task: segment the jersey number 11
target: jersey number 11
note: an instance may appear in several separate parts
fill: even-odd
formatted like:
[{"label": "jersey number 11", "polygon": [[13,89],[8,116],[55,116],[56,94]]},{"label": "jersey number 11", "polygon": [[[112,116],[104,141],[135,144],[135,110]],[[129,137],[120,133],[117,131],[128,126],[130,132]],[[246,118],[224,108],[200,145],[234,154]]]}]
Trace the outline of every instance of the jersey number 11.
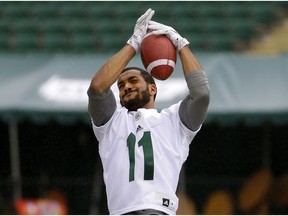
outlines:
[{"label": "jersey number 11", "polygon": [[[146,131],[141,138],[138,143],[138,147],[142,147],[143,148],[144,158],[144,180],[153,180],[154,176],[154,163],[153,148],[152,144],[150,131]],[[134,175],[135,167],[135,154],[136,136],[132,133],[130,133],[127,139],[127,143],[129,154],[130,169],[129,170],[129,182],[134,181],[135,179],[135,173]]]}]

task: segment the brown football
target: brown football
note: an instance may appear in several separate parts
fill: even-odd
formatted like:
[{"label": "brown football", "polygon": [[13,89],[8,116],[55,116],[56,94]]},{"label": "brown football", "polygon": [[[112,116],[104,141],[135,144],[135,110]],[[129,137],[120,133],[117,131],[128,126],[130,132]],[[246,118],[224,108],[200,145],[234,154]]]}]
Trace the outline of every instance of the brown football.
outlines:
[{"label": "brown football", "polygon": [[176,65],[177,56],[176,53],[176,49],[172,42],[164,35],[155,35],[151,32],[144,37],[141,45],[141,49],[140,53],[142,62],[147,71],[155,78],[161,80],[165,80],[170,77]]}]

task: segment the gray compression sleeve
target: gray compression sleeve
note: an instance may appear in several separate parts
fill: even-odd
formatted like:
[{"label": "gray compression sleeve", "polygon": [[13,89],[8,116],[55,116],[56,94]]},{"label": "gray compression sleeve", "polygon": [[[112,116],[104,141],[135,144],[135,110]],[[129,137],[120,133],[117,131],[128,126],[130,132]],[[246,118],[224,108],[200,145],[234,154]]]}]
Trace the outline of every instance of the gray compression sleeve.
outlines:
[{"label": "gray compression sleeve", "polygon": [[101,126],[108,122],[109,120],[112,116],[116,109],[116,100],[114,95],[111,89],[108,90],[102,93],[98,93],[92,92],[89,88],[87,92],[89,98],[88,103],[88,111],[92,119],[94,124],[97,126]]},{"label": "gray compression sleeve", "polygon": [[185,75],[185,79],[189,90],[189,95],[185,97],[181,103],[179,111],[180,118],[183,124],[191,130],[194,131],[198,130],[201,125],[205,120],[210,99],[210,91],[208,83],[208,79],[203,71],[196,71]]}]

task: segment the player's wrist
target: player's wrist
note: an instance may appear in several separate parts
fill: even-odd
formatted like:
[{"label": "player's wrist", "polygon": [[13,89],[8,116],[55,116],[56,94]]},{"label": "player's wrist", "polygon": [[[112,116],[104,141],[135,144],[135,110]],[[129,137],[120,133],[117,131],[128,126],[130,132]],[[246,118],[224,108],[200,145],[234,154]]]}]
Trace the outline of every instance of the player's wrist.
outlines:
[{"label": "player's wrist", "polygon": [[131,47],[132,46],[136,53],[138,53],[140,45],[139,41],[138,43],[134,35],[132,35],[127,42],[127,45],[128,43]]},{"label": "player's wrist", "polygon": [[132,51],[135,56],[137,53],[135,49],[132,45],[127,42],[125,45],[127,47],[131,50],[131,53]]},{"label": "player's wrist", "polygon": [[190,44],[188,40],[186,38],[182,38],[182,36],[178,41],[178,43],[176,47],[176,48],[179,53],[181,49],[185,47],[189,47],[189,43]]}]

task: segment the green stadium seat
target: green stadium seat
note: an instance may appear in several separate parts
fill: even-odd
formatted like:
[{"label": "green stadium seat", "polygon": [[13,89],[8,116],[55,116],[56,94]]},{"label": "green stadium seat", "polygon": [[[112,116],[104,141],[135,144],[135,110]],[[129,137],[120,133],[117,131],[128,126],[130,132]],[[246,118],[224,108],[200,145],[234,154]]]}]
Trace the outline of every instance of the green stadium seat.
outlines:
[{"label": "green stadium seat", "polygon": [[102,19],[104,20],[99,20],[96,24],[95,22],[95,26],[97,30],[97,32],[105,35],[114,34],[120,34],[122,31],[122,27],[123,25],[123,29],[126,24],[121,21],[114,19]]},{"label": "green stadium seat", "polygon": [[198,34],[199,33],[201,34],[204,30],[203,24],[201,22],[192,20],[187,21],[187,19],[185,22],[185,19],[180,19],[173,22],[172,20],[171,25],[172,26],[182,35]]},{"label": "green stadium seat", "polygon": [[52,52],[56,52],[65,51],[69,50],[69,45],[68,38],[66,38],[64,34],[51,33],[47,33],[41,38],[40,43],[41,41],[41,47],[43,51]]},{"label": "green stadium seat", "polygon": [[3,51],[5,52],[9,50],[10,49],[9,40],[9,34],[7,33],[1,33],[0,36],[0,52],[4,52]]},{"label": "green stadium seat", "polygon": [[76,19],[67,23],[67,28],[69,28],[70,29],[72,33],[88,33],[92,34],[96,32],[97,30],[96,25],[96,21],[91,20],[91,19],[83,21],[85,20],[83,20]]},{"label": "green stadium seat", "polygon": [[[32,39],[30,42],[27,35],[31,35],[31,39],[43,36],[40,41],[44,51],[72,51],[95,52],[95,47],[102,52],[113,52],[121,47],[128,39],[131,35],[137,18],[150,7],[156,10],[153,20],[172,26],[184,36],[190,39],[194,49],[198,49],[201,51],[209,51],[228,50],[233,49],[233,41],[238,40],[243,40],[248,41],[253,35],[259,24],[264,26],[269,24],[275,20],[276,14],[280,7],[285,7],[287,10],[288,4],[284,2],[278,2],[222,1],[218,2],[194,1],[150,2],[142,1],[138,2],[104,1],[74,1],[70,2],[62,1],[41,1],[23,2],[5,1],[0,3],[0,21],[1,43],[3,48],[8,47],[12,50],[16,49],[18,45],[23,47],[23,50],[35,50],[35,45]],[[15,43],[11,40],[10,36],[15,37]],[[27,46],[21,45],[27,40]],[[222,38],[217,36],[222,34]],[[93,44],[89,49],[89,44]]]},{"label": "green stadium seat", "polygon": [[6,19],[0,19],[0,30],[1,34],[10,32],[11,30],[11,26],[12,28],[11,23],[13,22],[9,19],[5,18]]},{"label": "green stadium seat", "polygon": [[70,38],[71,50],[74,52],[80,52],[89,50],[93,52],[93,49],[95,53],[96,52],[100,46],[100,40],[95,35],[87,34],[72,34]]},{"label": "green stadium seat", "polygon": [[187,4],[186,2],[186,5],[178,4],[173,5],[173,6],[171,10],[171,17],[176,17],[182,19],[180,18],[185,18],[187,20],[191,19],[190,20],[190,22],[193,21],[194,18],[198,16],[197,9],[197,7],[195,7],[195,4]]},{"label": "green stadium seat", "polygon": [[261,22],[270,23],[272,23],[274,20],[275,14],[276,16],[275,4],[264,3],[264,1],[261,6],[262,7],[257,7],[253,8],[253,12],[251,12],[251,17],[253,17]]},{"label": "green stadium seat", "polygon": [[20,19],[16,21],[10,26],[13,28],[13,32],[16,34],[33,34],[37,34],[39,31],[39,27],[40,25],[38,21],[36,21],[28,19]]},{"label": "green stadium seat", "polygon": [[116,35],[106,35],[101,38],[100,39],[100,47],[99,47],[102,52],[114,52],[120,50],[126,43],[128,39],[129,38],[125,39]]},{"label": "green stadium seat", "polygon": [[115,1],[114,4],[114,6],[112,10],[113,14],[113,17],[116,17],[120,19],[131,19],[135,21],[136,23],[136,20],[141,14],[145,12],[146,8],[144,7],[139,7],[139,4],[136,5],[131,2],[119,1]]},{"label": "green stadium seat", "polygon": [[89,8],[87,8],[87,13],[88,17],[100,20],[109,18],[113,17],[113,11],[111,9],[111,4],[108,4],[108,2],[94,2],[92,6],[91,4]]},{"label": "green stadium seat", "polygon": [[212,51],[226,51],[231,50],[231,52],[234,48],[234,45],[235,39],[229,35],[227,34],[212,34],[214,35],[207,36],[207,45],[206,49]]},{"label": "green stadium seat", "polygon": [[214,18],[221,17],[221,2],[216,1],[214,2],[209,2],[209,4],[206,3],[208,2],[199,2],[196,9],[196,13],[199,14],[197,15],[203,18],[208,18],[206,17]]},{"label": "green stadium seat", "polygon": [[26,33],[24,34],[18,34],[11,38],[11,43],[10,45],[13,50],[16,51],[22,52],[25,51],[25,52],[30,50],[31,51],[36,51],[39,47],[39,38],[37,35],[33,34]]},{"label": "green stadium seat", "polygon": [[247,18],[249,15],[249,8],[245,2],[236,2],[226,1],[222,1],[222,6],[221,11],[222,15],[225,19],[234,18],[234,17],[240,19],[247,19]]},{"label": "green stadium seat", "polygon": [[228,22],[224,19],[220,19],[203,18],[204,19],[199,19],[198,24],[199,25],[201,26],[201,32],[209,33],[212,34],[224,33],[228,30],[227,29],[225,25],[226,22]]},{"label": "green stadium seat", "polygon": [[83,4],[79,4],[82,2],[67,2],[64,7],[59,8],[58,12],[60,17],[65,17],[65,19],[75,19],[80,18],[80,19],[87,16],[87,13]]},{"label": "green stadium seat", "polygon": [[59,11],[58,13],[59,7],[60,6],[52,2],[45,2],[46,1],[39,3],[40,2],[36,2],[36,4],[31,7],[31,10],[32,18],[36,20],[45,20],[54,19],[57,17],[59,17]]},{"label": "green stadium seat", "polygon": [[63,33],[69,30],[69,26],[68,25],[69,21],[67,20],[63,20],[58,18],[56,19],[51,19],[43,21],[41,25],[41,29],[43,32],[56,33]]},{"label": "green stadium seat", "polygon": [[227,29],[227,32],[231,35],[237,36],[241,38],[247,38],[251,37],[251,36],[255,30],[255,29],[259,22],[258,22],[255,20],[251,20],[248,22],[245,20],[238,19],[234,18],[236,19],[227,19],[227,23],[225,25]]},{"label": "green stadium seat", "polygon": [[23,2],[19,1],[14,1],[16,2],[3,2],[1,6],[1,9],[4,16],[14,18],[12,19],[17,19],[26,18],[30,16],[30,11],[31,5],[28,3]]},{"label": "green stadium seat", "polygon": [[187,36],[185,36],[190,43],[190,48],[191,46],[192,50],[196,48],[200,48],[204,51],[203,49],[206,47],[207,43],[206,34],[191,34],[186,37]]}]

